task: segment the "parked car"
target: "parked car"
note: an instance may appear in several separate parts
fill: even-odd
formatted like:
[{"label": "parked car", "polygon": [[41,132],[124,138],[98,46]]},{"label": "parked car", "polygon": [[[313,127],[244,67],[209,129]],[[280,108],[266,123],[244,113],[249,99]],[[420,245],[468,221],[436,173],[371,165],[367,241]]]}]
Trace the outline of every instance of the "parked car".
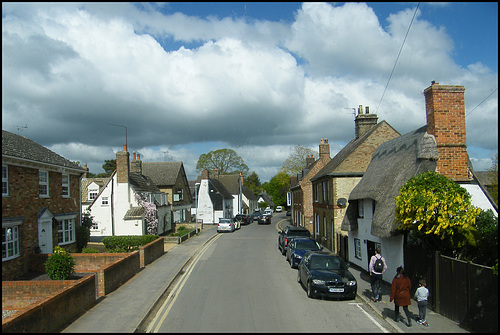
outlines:
[{"label": "parked car", "polygon": [[305,254],[310,251],[318,251],[324,249],[321,245],[312,238],[294,238],[287,244],[286,259],[292,268],[296,268],[299,264]]},{"label": "parked car", "polygon": [[253,220],[250,215],[246,214],[237,214],[234,218],[235,221],[240,221],[242,225],[246,225],[252,222],[253,222]]},{"label": "parked car", "polygon": [[217,228],[217,231],[218,233],[223,232],[234,232],[235,228],[235,224],[232,219],[228,219],[220,218],[219,221]]},{"label": "parked car", "polygon": [[265,214],[266,213],[262,214],[258,217],[258,224],[271,224],[271,215]]},{"label": "parked car", "polygon": [[311,251],[306,253],[302,260],[299,264],[298,269],[297,280],[301,285],[306,287],[308,297],[311,298],[318,296],[329,298],[346,298],[355,299],[357,291],[357,283],[355,278],[348,270],[349,265],[338,255],[322,251]]},{"label": "parked car", "polygon": [[289,225],[286,225],[278,234],[278,249],[281,251],[282,255],[285,255],[287,245],[290,239],[294,237],[312,238],[310,232],[306,229],[302,227],[298,227]]},{"label": "parked car", "polygon": [[272,210],[268,209],[267,209],[265,211],[264,209],[264,214],[269,215],[271,218],[273,213]]},{"label": "parked car", "polygon": [[276,208],[276,212],[282,212],[283,210],[282,206],[277,206]]},{"label": "parked car", "polygon": [[251,216],[253,220],[253,221],[257,221],[259,216],[262,214],[260,211],[256,210]]}]

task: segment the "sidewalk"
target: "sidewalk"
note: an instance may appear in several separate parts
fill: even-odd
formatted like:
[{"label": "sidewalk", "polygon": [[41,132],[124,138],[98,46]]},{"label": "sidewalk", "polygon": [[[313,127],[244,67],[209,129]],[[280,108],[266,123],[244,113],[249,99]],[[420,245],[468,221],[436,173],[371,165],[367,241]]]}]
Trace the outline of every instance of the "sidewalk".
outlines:
[{"label": "sidewalk", "polygon": [[123,285],[103,298],[91,309],[63,330],[62,333],[92,333],[96,332],[131,333],[135,332],[141,323],[148,315],[170,284],[186,264],[204,244],[217,234],[217,225],[205,225],[198,235],[193,237],[169,250],[155,261],[143,269]]}]

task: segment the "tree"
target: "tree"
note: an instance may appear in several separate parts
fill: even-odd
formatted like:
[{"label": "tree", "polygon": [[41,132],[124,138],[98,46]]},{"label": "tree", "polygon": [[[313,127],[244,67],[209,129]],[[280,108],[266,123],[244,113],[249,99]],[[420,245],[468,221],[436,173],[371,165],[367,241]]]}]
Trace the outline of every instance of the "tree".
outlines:
[{"label": "tree", "polygon": [[116,159],[113,159],[109,160],[105,160],[105,162],[102,166],[103,170],[105,171],[106,177],[109,177],[116,169]]},{"label": "tree", "polygon": [[307,167],[307,156],[313,156],[316,160],[319,154],[312,149],[304,147],[299,144],[298,143],[297,147],[292,148],[290,155],[285,161],[279,172],[287,174],[291,176],[295,176]]},{"label": "tree", "polygon": [[217,169],[220,174],[230,174],[241,173],[245,176],[249,169],[242,159],[233,149],[218,149],[220,150],[211,151],[206,154],[201,154],[196,165],[196,170],[198,173],[204,170],[211,171]]},{"label": "tree", "polygon": [[273,202],[276,206],[280,205],[285,207],[287,198],[287,193],[290,187],[290,176],[287,174],[282,172],[278,172],[278,174],[271,178],[268,183],[264,183],[263,187],[268,194],[272,196]]},{"label": "tree", "polygon": [[262,186],[259,178],[256,172],[251,172],[248,177],[245,178],[244,185],[250,189],[255,195],[258,195],[262,190]]},{"label": "tree", "polygon": [[467,246],[464,253],[465,258],[477,264],[488,266],[493,266],[498,260],[498,217],[496,217],[491,209],[482,212],[477,216],[474,227],[478,232],[478,237],[475,246]]},{"label": "tree", "polygon": [[481,210],[471,205],[471,196],[466,190],[453,181],[435,172],[431,171],[422,173],[408,180],[400,191],[400,195],[396,197],[396,220],[400,223],[399,230],[414,232],[408,236],[430,242],[438,250],[445,254],[452,252],[456,257],[456,250],[468,244],[475,246],[477,232],[474,227],[477,216]]}]

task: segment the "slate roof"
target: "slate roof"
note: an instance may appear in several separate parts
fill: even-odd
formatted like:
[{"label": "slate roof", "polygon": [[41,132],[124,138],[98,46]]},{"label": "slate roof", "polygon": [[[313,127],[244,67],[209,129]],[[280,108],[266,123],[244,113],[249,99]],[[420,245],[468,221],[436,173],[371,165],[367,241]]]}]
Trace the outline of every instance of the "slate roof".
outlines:
[{"label": "slate roof", "polygon": [[[239,176],[238,174],[234,174],[232,175],[219,175],[218,179],[231,194],[239,194],[240,191],[239,186]],[[242,193],[250,200],[257,200],[257,196],[247,187],[243,184],[242,187]]]},{"label": "slate roof", "polygon": [[168,186],[175,185],[178,176],[181,170],[182,162],[154,162],[150,163],[142,163],[142,174],[150,177],[153,182],[157,185],[162,186]]},{"label": "slate roof", "polygon": [[136,172],[132,172],[130,173],[129,174],[129,183],[134,190],[134,191],[138,192],[142,192],[161,193],[160,189],[159,189],[153,181],[149,177]]},{"label": "slate roof", "polygon": [[5,130],[2,130],[2,156],[24,159],[25,160],[47,164],[54,165],[76,170],[79,172],[84,173],[86,170],[65,158],[32,140],[20,135],[14,134]]},{"label": "slate roof", "polygon": [[[374,152],[370,163],[363,177],[350,194],[349,202],[356,200],[368,198],[376,201],[371,230],[372,235],[386,238],[396,234],[395,211],[395,198],[399,193],[400,188],[411,178],[425,171],[436,171],[438,152],[435,137],[426,133],[427,125],[414,131],[381,144]],[[357,207],[350,203],[342,222],[342,230],[357,230]]]}]

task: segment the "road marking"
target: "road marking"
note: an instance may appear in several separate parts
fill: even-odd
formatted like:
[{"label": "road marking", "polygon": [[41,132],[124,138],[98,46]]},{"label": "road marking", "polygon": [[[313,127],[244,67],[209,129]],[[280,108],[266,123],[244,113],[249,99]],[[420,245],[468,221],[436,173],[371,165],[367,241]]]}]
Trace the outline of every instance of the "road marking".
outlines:
[{"label": "road marking", "polygon": [[361,307],[359,303],[350,303],[356,305],[375,325],[383,332],[385,333],[389,333],[390,332],[381,325],[369,314]]},{"label": "road marking", "polygon": [[[213,243],[222,235],[218,234],[205,245],[203,247],[196,255],[192,262],[188,267],[184,274],[182,274],[182,279],[179,281],[168,295],[165,301],[162,306],[153,320],[148,326],[146,330],[147,334],[151,332],[157,333],[160,327],[163,323],[167,316],[171,308],[176,300],[178,295],[189,277],[195,266],[201,257],[209,247]],[[153,331],[152,329],[157,322],[159,316],[162,315],[155,329]],[[166,308],[165,312],[162,311]]]}]

